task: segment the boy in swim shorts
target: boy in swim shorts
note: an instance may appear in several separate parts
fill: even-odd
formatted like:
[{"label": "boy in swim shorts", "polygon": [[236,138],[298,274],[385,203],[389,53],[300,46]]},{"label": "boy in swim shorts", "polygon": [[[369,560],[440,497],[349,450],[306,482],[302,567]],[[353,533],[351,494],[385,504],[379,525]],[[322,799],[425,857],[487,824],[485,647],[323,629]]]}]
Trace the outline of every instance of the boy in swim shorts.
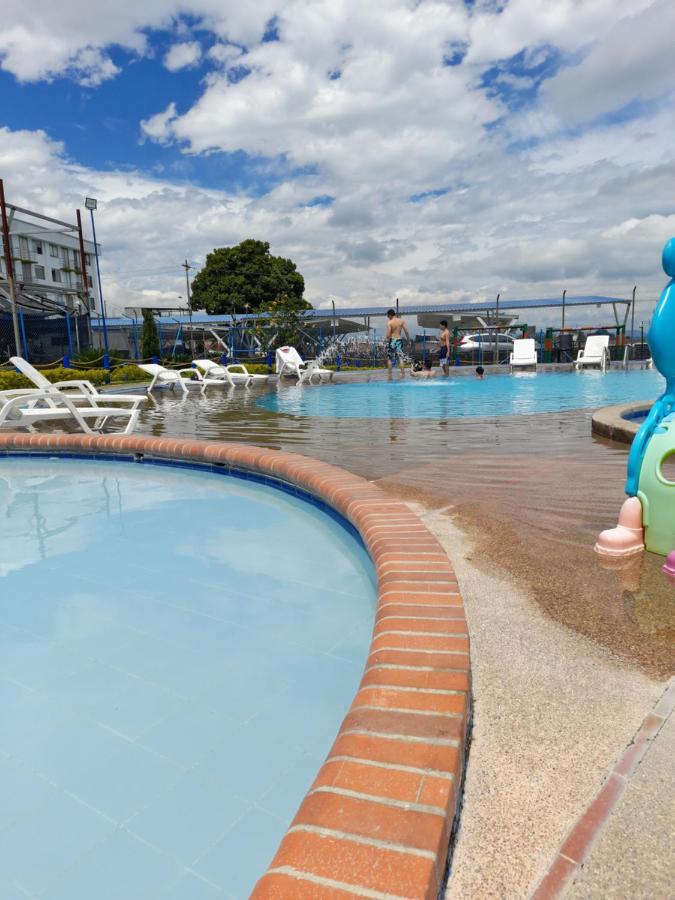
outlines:
[{"label": "boy in swim shorts", "polygon": [[389,377],[392,377],[393,365],[398,364],[402,379],[405,375],[402,333],[404,333],[407,340],[411,339],[406,325],[403,319],[396,315],[395,309],[389,309],[387,313],[388,322],[385,334],[387,345],[387,365]]},{"label": "boy in swim shorts", "polygon": [[447,320],[441,320],[440,324],[441,330],[439,338],[440,348],[439,360],[445,377],[449,376],[450,356],[450,333],[448,329],[448,324]]}]

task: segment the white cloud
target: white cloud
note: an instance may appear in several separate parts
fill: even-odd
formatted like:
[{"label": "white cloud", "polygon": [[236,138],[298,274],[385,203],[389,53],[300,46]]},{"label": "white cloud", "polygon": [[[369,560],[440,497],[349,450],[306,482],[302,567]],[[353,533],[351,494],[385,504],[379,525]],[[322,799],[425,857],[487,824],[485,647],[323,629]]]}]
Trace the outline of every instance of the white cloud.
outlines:
[{"label": "white cloud", "polygon": [[231,66],[234,62],[240,63],[243,53],[241,48],[231,44],[216,43],[208,50],[208,55],[211,60],[226,67]]},{"label": "white cloud", "polygon": [[172,101],[164,110],[145,120],[141,120],[140,126],[143,133],[146,137],[161,143],[168,141],[172,133],[172,123],[177,118],[176,105]]},{"label": "white cloud", "polygon": [[175,72],[185,68],[192,67],[198,63],[202,54],[201,45],[195,41],[174,44],[165,55],[164,60],[165,67],[170,71]]},{"label": "white cloud", "polygon": [[675,54],[673,50],[673,36],[675,32],[675,4],[670,0],[661,0],[640,14],[622,18],[608,30],[602,42],[597,43],[579,66],[564,70],[544,86],[542,98],[565,123],[579,122],[616,111],[635,101],[645,102],[675,92]]}]

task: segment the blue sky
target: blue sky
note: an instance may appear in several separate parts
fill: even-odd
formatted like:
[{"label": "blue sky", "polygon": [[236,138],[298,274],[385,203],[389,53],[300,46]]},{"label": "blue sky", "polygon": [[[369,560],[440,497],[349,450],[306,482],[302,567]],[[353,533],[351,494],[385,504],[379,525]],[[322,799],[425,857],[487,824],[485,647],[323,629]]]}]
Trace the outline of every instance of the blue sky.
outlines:
[{"label": "blue sky", "polygon": [[637,282],[653,293],[659,285],[658,247],[675,229],[673,157],[671,142],[675,64],[670,44],[675,12],[670,0],[596,0],[592,3],[538,0],[373,0],[372,4],[261,0],[250,8],[232,0],[120,0],[91,16],[88,0],[65,0],[57,7],[45,0],[9,0],[0,40],[0,166],[10,198],[60,214],[93,191],[100,199],[99,228],[112,304],[169,301],[181,288],[176,262],[187,255],[196,267],[213,247],[254,236],[271,242],[273,250],[293,257],[305,275],[310,300],[327,305],[331,297],[356,305],[399,297],[415,302],[502,295],[532,297],[557,293],[625,293]]}]

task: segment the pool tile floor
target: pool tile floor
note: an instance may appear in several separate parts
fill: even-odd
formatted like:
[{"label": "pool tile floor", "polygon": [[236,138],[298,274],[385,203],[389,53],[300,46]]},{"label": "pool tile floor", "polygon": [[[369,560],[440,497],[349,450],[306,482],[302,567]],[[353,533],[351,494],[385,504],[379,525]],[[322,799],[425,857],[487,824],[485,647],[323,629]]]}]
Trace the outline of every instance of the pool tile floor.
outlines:
[{"label": "pool tile floor", "polygon": [[[0,546],[22,534],[22,556],[0,556],[0,751],[0,897],[48,900],[191,900],[246,897],[270,860],[332,740],[355,691],[370,640],[375,593],[371,567],[361,547],[335,522],[305,503],[256,485],[200,473],[99,462],[7,460],[1,462]],[[210,535],[206,547],[196,544],[189,522],[200,521],[199,535]],[[342,635],[349,635],[346,654],[337,647]],[[271,565],[260,563],[263,547]]]}]

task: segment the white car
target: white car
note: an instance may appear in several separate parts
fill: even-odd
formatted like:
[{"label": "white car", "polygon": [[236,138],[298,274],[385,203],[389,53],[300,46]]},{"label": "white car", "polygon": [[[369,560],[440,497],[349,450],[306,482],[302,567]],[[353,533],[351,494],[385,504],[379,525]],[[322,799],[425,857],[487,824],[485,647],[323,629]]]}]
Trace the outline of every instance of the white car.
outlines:
[{"label": "white car", "polygon": [[[503,334],[495,334],[491,332],[485,332],[462,336],[457,349],[459,353],[474,353],[480,351],[483,353],[493,353],[497,346],[499,350],[500,354],[507,354],[513,351],[514,341],[515,339],[509,335]],[[495,336],[497,341],[495,345]]]}]

